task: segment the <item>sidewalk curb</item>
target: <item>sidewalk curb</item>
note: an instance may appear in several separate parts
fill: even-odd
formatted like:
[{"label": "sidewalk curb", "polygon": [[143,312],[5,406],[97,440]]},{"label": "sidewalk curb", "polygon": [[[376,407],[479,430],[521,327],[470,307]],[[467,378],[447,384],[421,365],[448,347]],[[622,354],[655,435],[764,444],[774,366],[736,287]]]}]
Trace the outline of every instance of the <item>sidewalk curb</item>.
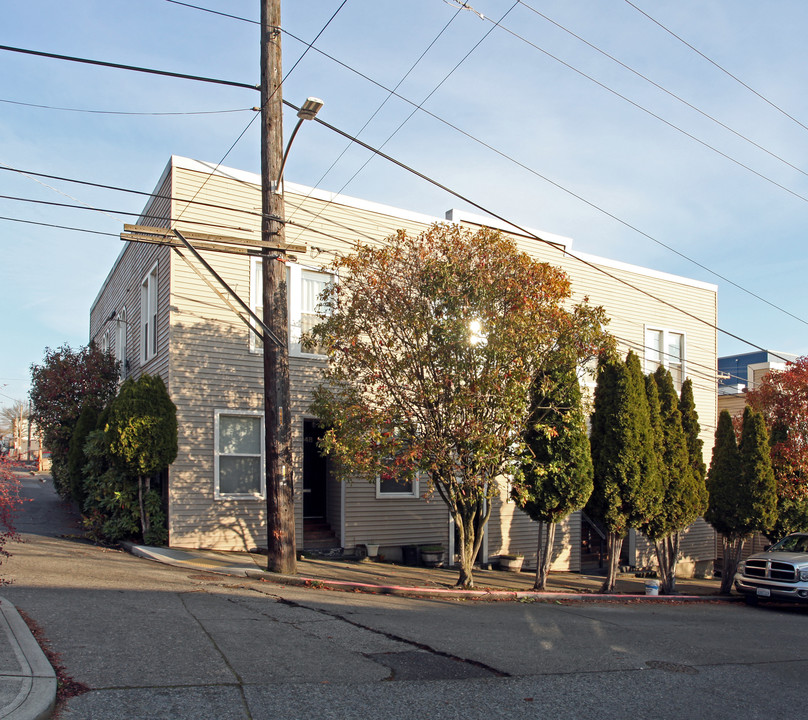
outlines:
[{"label": "sidewalk curb", "polygon": [[[10,644],[21,666],[22,687],[12,702],[0,710],[0,717],[4,720],[45,720],[50,717],[55,707],[57,687],[56,673],[14,605],[4,598],[0,597],[0,628],[6,632]],[[12,672],[5,675],[12,676]]]},{"label": "sidewalk curb", "polygon": [[506,590],[466,590],[450,588],[387,585],[277,574],[256,568],[248,568],[203,561],[190,561],[177,556],[192,554],[185,551],[151,547],[125,542],[121,545],[133,555],[176,567],[199,570],[211,573],[248,578],[280,585],[403,597],[433,597],[478,600],[551,602],[560,601],[591,602],[628,602],[672,603],[676,602],[701,603],[732,602],[742,598],[696,595],[668,595],[649,596],[642,594],[610,594],[579,592],[549,592]]}]

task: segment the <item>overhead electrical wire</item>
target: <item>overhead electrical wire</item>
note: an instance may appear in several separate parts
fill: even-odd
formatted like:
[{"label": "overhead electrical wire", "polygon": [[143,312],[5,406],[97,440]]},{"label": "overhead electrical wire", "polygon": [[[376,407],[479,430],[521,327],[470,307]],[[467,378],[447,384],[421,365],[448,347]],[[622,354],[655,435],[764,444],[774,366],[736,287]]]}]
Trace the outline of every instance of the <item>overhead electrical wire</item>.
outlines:
[{"label": "overhead electrical wire", "polygon": [[[363,132],[394,95],[395,91],[401,86],[445,32],[462,11],[462,6],[454,14],[431,41],[400,79],[395,86],[392,91],[388,92],[386,96],[356,133],[359,137]],[[350,148],[354,145],[349,141],[341,152],[315,183],[312,188],[309,194],[319,187],[322,182],[330,173]],[[343,188],[350,182],[350,179]],[[173,2],[176,0],[167,0]],[[360,169],[364,168],[364,164]]]},{"label": "overhead electrical wire", "polygon": [[[422,107],[422,112],[474,142],[521,168],[625,227],[666,249],[752,297],[808,326],[808,321],[766,299],[700,262],[653,236],[588,199],[538,171],[446,119]],[[415,107],[416,103],[394,91],[358,70],[317,48],[312,49],[325,57],[407,103]],[[282,31],[300,43],[306,42],[288,31]],[[296,109],[296,107],[284,101],[284,103]]]},{"label": "overhead electrical wire", "polygon": [[110,115],[119,116],[193,116],[227,114],[247,112],[255,112],[258,108],[242,108],[222,110],[198,111],[153,111],[149,112],[143,111],[117,111],[63,107],[32,103],[0,98],[1,103],[46,110],[90,114]]},{"label": "overhead electrical wire", "polygon": [[[277,87],[267,98],[265,102],[267,105],[277,92],[282,89],[283,85],[291,74],[298,66],[313,45],[325,31],[345,5],[348,0],[343,1],[320,30],[312,42],[297,60],[292,67],[283,77]],[[244,136],[259,115],[256,114],[239,135],[219,161],[214,168],[214,173],[224,163],[226,159]],[[212,173],[205,178],[203,182],[193,195],[192,200],[195,200],[213,174]],[[262,104],[260,111],[264,112],[264,107]],[[262,90],[259,85],[257,89]]]},{"label": "overhead electrical wire", "polygon": [[795,165],[779,155],[769,150],[745,135],[737,131],[723,122],[653,80],[587,40],[528,4],[523,0],[519,0],[519,4],[586,45],[661,91],[739,138],[755,147],[777,160],[800,173],[808,176],[808,172]]},{"label": "overhead electrical wire", "polygon": [[[316,116],[313,121],[373,152],[397,166],[470,205],[499,220],[506,223],[525,236],[536,240],[558,251],[558,246],[540,237],[531,231],[508,219],[464,195],[446,186],[434,179],[339,129]],[[658,297],[626,280],[615,275],[575,253],[564,251],[568,256],[621,284],[633,289],[640,294],[652,299],[723,334],[763,351],[768,350],[699,316],[675,305],[671,302]]]},{"label": "overhead electrical wire", "polygon": [[[804,324],[808,325],[807,321],[744,287],[661,241],[578,194],[512,157],[441,117],[422,107],[421,111],[470,139],[538,177],[610,218],[692,263],[758,300]],[[53,58],[71,61],[92,63],[119,69],[147,72],[153,74],[166,74],[170,76],[224,84],[231,84],[250,89],[257,89],[257,86],[208,79],[198,76],[182,75],[132,66],[90,60],[34,51],[21,51]],[[283,30],[284,33],[363,78],[410,104],[417,107],[416,103],[393,91],[367,76],[315,47],[287,31]],[[220,166],[251,125],[255,118],[254,117],[216,166]],[[284,104],[298,111],[298,107],[284,100]],[[7,49],[19,51],[22,50],[0,45],[0,50]],[[345,5],[345,1],[337,11]]]},{"label": "overhead electrical wire", "polygon": [[626,3],[670,35],[686,46],[705,60],[776,110],[804,129],[808,130],[808,126],[753,88],[738,77],[700,51],[695,47],[644,11],[629,0],[625,0]]},{"label": "overhead electrical wire", "polygon": [[803,201],[808,203],[807,197],[789,188],[712,145],[664,118],[660,115],[647,108],[558,57],[516,32],[500,24],[500,28],[509,34],[579,75],[652,117],[681,134],[776,187]]},{"label": "overhead electrical wire", "polygon": [[[489,31],[484,34],[463,57],[452,68],[424,98],[417,106],[413,107],[410,113],[396,128],[379,146],[380,149],[385,147],[390,141],[406,124],[443,85],[451,76],[489,36],[497,25],[504,20],[511,11],[519,4],[519,0],[516,0],[513,4],[501,17]],[[372,154],[354,173],[342,186],[338,191],[338,195],[361,173],[374,158],[376,154]],[[451,22],[464,8],[461,6],[446,26],[444,30],[448,27]],[[399,87],[409,73],[409,70],[406,76],[399,82],[395,89]],[[392,94],[388,94],[385,103],[388,101]],[[438,37],[443,34],[442,30]],[[429,47],[432,47],[433,42]],[[366,124],[362,129],[368,125]]]},{"label": "overhead electrical wire", "polygon": [[[529,237],[533,237],[538,240],[552,246],[552,243],[549,243],[536,235],[479,204],[439,183],[433,179],[384,153],[379,149],[373,147],[353,136],[320,119],[315,117],[314,121],[357,144],[415,175],[439,188],[500,220],[507,223]],[[155,70],[139,67],[84,59],[50,53],[45,53],[37,51],[31,51],[0,45],[0,50],[8,50],[64,60],[79,62],[87,62],[91,64],[114,68],[167,76],[231,85],[252,89],[257,87],[241,83],[234,83],[230,81],[215,80],[201,77]],[[618,278],[610,273],[578,256],[573,254],[577,260],[611,277],[621,283],[633,288],[638,292],[651,298],[701,322],[726,335],[758,349],[766,351],[765,349],[735,334],[723,329],[712,323],[710,323],[687,311],[676,307],[673,304],[655,296],[651,293],[643,290],[622,279]],[[539,174],[532,171],[552,184],[580,199],[582,201],[614,218],[623,224],[636,230],[626,222],[619,219],[595,205],[563,187]],[[478,140],[469,134],[426,110],[423,111],[450,126],[453,127],[460,132],[500,154],[497,150],[483,142]],[[322,54],[327,55],[318,49],[313,47],[313,43],[306,43],[295,36],[291,36],[307,45],[311,48]],[[773,307],[782,311],[782,309],[756,296],[754,296]],[[783,311],[807,325],[806,321],[791,314],[786,311]],[[297,110],[300,109],[284,100],[285,104]],[[660,242],[644,233],[640,233],[642,234],[655,242]],[[44,201],[37,201],[46,204],[59,205],[59,203],[48,203]],[[415,104],[405,98],[401,98],[411,104]],[[371,82],[382,87],[380,84],[373,81],[368,78]],[[347,0],[345,0],[338,10],[342,8]],[[517,161],[513,160],[521,166],[526,167]],[[743,288],[736,286],[748,293],[749,292]],[[25,200],[21,198],[10,198],[14,199]],[[396,93],[396,97],[402,97]],[[126,214],[135,214],[133,213],[123,213]],[[334,16],[331,17],[330,23]],[[682,256],[689,260],[686,256]]]}]

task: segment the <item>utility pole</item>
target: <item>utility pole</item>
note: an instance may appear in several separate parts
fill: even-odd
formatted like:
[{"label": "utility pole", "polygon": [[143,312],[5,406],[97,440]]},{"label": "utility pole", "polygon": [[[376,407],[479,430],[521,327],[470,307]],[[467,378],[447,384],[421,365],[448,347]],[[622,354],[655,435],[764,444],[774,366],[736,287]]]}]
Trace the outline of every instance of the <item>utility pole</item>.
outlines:
[{"label": "utility pole", "polygon": [[276,187],[274,182],[282,165],[283,150],[282,107],[281,19],[280,0],[261,0],[261,163],[262,185],[262,240],[274,247],[262,250],[263,302],[263,321],[283,343],[278,346],[265,331],[263,342],[265,409],[265,428],[268,571],[293,575],[296,571],[294,496],[290,441],[290,420],[286,256],[284,248],[284,201],[280,184]]}]

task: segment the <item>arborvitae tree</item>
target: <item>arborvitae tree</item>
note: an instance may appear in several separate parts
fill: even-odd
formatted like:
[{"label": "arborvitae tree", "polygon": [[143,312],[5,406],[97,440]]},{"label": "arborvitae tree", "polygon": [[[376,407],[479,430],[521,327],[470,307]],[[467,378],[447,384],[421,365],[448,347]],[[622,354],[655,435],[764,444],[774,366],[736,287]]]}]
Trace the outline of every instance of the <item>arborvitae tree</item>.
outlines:
[{"label": "arborvitae tree", "polygon": [[[704,517],[722,537],[722,572],[721,593],[730,593],[733,577],[742,553],[745,538],[756,530],[764,530],[773,523],[776,509],[776,493],[770,464],[766,473],[766,464],[760,457],[761,452],[766,453],[765,430],[761,416],[747,408],[744,413],[743,434],[746,438],[743,459],[739,449],[731,416],[727,410],[722,411],[719,417],[712,457],[707,478],[707,485],[709,496],[708,507]],[[753,468],[748,467],[751,460]]]},{"label": "arborvitae tree", "polygon": [[87,461],[84,449],[88,436],[96,428],[99,412],[97,408],[88,403],[82,409],[70,438],[67,460],[67,471],[70,496],[82,509],[86,496],[83,481],[83,469]]},{"label": "arborvitae tree", "polygon": [[631,527],[640,527],[656,514],[661,498],[661,490],[644,378],[638,357],[630,351],[624,364],[613,358],[602,356],[599,365],[590,438],[594,472],[594,490],[586,510],[601,522],[607,529],[608,574],[603,587],[604,592],[613,592],[615,584],[623,539]]},{"label": "arborvitae tree", "polygon": [[654,543],[662,582],[661,589],[663,593],[670,594],[675,592],[676,571],[680,542],[680,532],[694,522],[703,512],[707,504],[707,493],[703,479],[694,476],[690,461],[687,442],[682,426],[679,402],[670,372],[661,365],[652,376],[659,395],[660,428],[662,437],[661,454],[658,458],[659,472],[663,490],[663,497],[657,513],[643,526],[643,530]]},{"label": "arborvitae tree", "polygon": [[[592,466],[589,442],[574,358],[563,358],[535,378],[531,388],[531,411],[524,437],[526,448],[525,458],[521,465],[521,475],[513,479],[512,496],[517,505],[539,524],[538,533],[537,568],[534,589],[544,590],[551,563],[556,526],[572,512],[583,507],[593,491]],[[545,522],[547,526],[546,542],[542,543]]]},{"label": "arborvitae tree", "polygon": [[742,481],[750,492],[750,530],[766,533],[774,526],[777,516],[777,486],[772,467],[769,438],[763,415],[747,406],[744,411],[743,426],[739,448]]},{"label": "arborvitae tree", "polygon": [[681,415],[682,427],[686,438],[691,468],[695,477],[703,482],[706,478],[706,466],[703,455],[703,442],[700,437],[701,430],[695,405],[692,380],[688,377],[682,384],[679,401],[679,408]]},{"label": "arborvitae tree", "polygon": [[136,381],[129,379],[124,382],[117,397],[111,403],[108,423],[106,428],[111,455],[121,471],[138,478],[138,497],[141,519],[141,528],[146,542],[150,529],[150,519],[147,505],[153,504],[148,497],[150,476],[164,469],[175,460],[177,452],[177,430],[176,407],[169,396],[161,377],[144,374]]}]

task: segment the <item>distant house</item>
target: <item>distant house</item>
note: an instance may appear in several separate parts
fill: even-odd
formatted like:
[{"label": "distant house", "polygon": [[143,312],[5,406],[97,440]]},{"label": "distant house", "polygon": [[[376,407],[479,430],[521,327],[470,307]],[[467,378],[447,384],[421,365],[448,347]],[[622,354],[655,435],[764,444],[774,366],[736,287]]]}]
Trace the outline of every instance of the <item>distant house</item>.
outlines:
[{"label": "distant house", "polygon": [[[188,252],[154,244],[126,243],[90,310],[90,337],[114,351],[126,374],[161,374],[178,409],[179,453],[162,482],[171,546],[243,549],[265,546],[262,352],[243,312]],[[399,228],[416,233],[443,219],[286,183],[286,241],[307,247],[288,263],[293,464],[296,499],[296,543],[299,548],[334,546],[350,550],[373,539],[387,558],[401,558],[402,546],[439,542],[454,552],[455,536],[447,508],[438,500],[425,500],[417,479],[405,486],[382,481],[339,483],[315,448],[321,430],[307,408],[327,359],[300,346],[300,333],[316,321],[317,294],[331,278],[327,268],[336,253],[348,253],[359,243],[379,243]],[[574,296],[604,307],[611,320],[610,328],[624,353],[631,347],[642,357],[648,373],[663,363],[678,380],[693,377],[707,460],[716,420],[716,286],[573,251],[571,239],[538,231],[544,243],[493,220],[451,210],[444,219],[474,228],[483,225],[503,228],[528,254],[562,267],[571,277]],[[250,240],[260,238],[260,178],[256,175],[172,156],[139,223],[211,235],[224,234]],[[535,563],[537,526],[514,506],[503,483],[481,550],[483,562],[500,554],[520,552]],[[261,294],[259,262],[256,258],[204,252],[207,261],[239,296],[259,311]],[[598,532],[576,512],[557,533],[557,569],[580,570],[583,546]],[[710,562],[714,556],[714,533],[701,520],[687,532],[683,548],[689,563]],[[629,565],[642,553],[642,542],[633,535],[626,545]]]},{"label": "distant house", "polygon": [[785,370],[787,362],[796,360],[798,356],[793,354],[769,351],[755,351],[748,353],[719,357],[718,362],[719,381],[718,390],[718,413],[725,409],[732,415],[742,414],[746,403],[746,390],[755,389],[762,378],[772,370]]}]

